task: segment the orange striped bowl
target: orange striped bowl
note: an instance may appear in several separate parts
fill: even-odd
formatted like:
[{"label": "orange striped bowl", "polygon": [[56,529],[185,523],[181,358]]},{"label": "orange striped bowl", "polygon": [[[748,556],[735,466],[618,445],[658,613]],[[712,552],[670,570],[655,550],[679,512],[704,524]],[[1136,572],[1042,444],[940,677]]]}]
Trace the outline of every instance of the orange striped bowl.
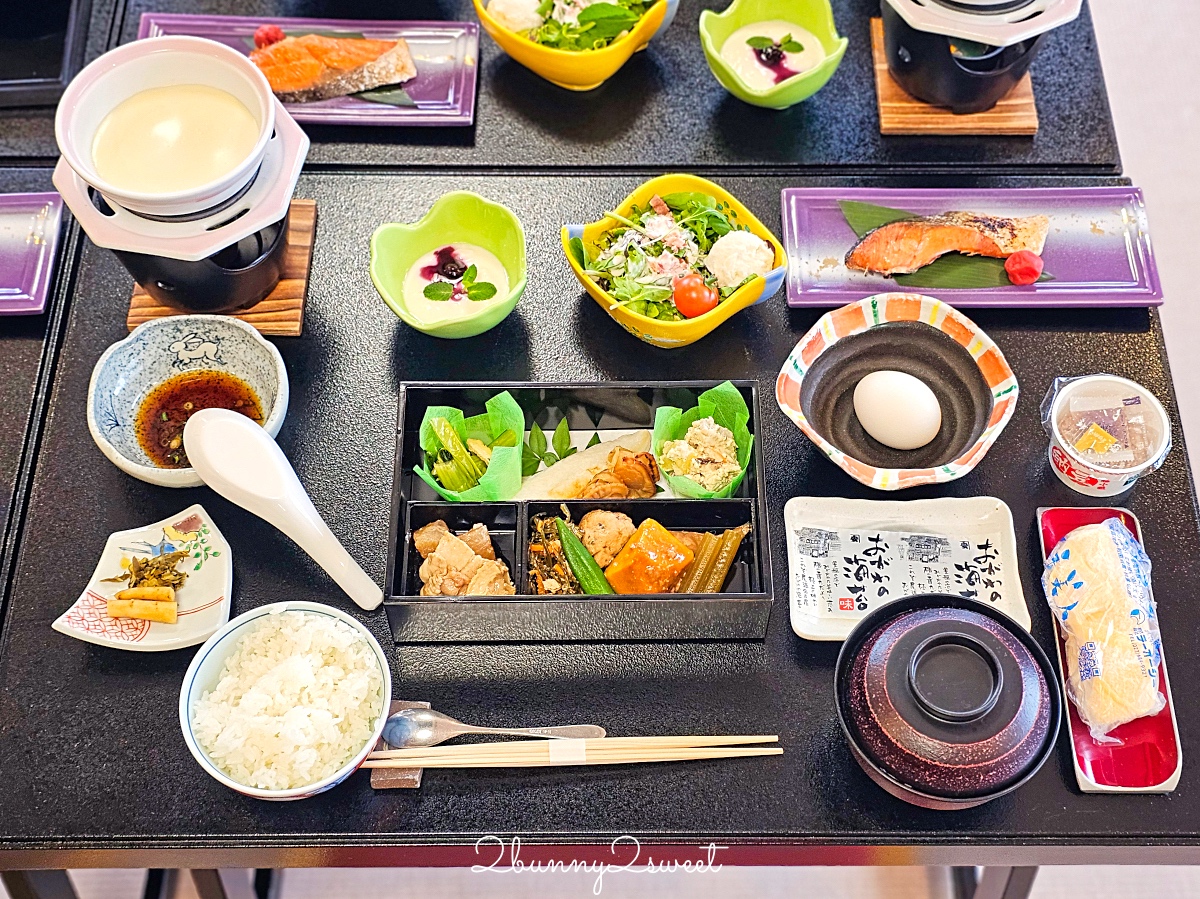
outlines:
[{"label": "orange striped bowl", "polygon": [[[985,332],[951,306],[937,299],[917,294],[887,293],[872,296],[827,313],[804,335],[785,362],[776,382],[776,397],[780,408],[831,460],[859,482],[877,489],[894,490],[925,484],[949,482],[967,474],[981,461],[1013,415],[1019,391],[1016,378],[1003,354]],[[976,362],[992,393],[993,404],[987,425],[977,440],[958,457],[935,468],[879,468],[850,457],[833,445],[814,429],[800,405],[802,379],[818,357],[840,339],[887,323],[899,321],[917,321],[942,331],[964,347]]]}]

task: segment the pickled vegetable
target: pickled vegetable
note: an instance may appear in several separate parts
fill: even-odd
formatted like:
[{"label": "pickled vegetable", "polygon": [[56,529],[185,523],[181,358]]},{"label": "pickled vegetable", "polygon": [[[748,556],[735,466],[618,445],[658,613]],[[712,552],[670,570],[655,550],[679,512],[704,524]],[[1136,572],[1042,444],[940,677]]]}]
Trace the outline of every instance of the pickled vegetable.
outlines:
[{"label": "pickled vegetable", "polygon": [[704,581],[706,573],[715,558],[721,541],[719,537],[711,533],[704,533],[692,564],[687,570],[676,588],[676,593],[699,593],[698,586]]}]

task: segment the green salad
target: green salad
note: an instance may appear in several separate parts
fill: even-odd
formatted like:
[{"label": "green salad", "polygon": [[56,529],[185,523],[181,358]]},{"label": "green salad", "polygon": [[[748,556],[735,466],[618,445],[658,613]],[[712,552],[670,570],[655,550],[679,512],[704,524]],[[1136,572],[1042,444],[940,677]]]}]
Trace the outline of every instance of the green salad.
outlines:
[{"label": "green salad", "polygon": [[701,192],[680,192],[653,196],[645,207],[634,206],[627,217],[613,211],[607,214],[619,224],[605,233],[590,247],[577,238],[571,241],[571,251],[580,265],[614,300],[614,307],[623,306],[636,313],[662,321],[689,320],[712,310],[753,277],[766,275],[774,265],[774,251],[769,243],[737,223],[729,205]]},{"label": "green salad", "polygon": [[560,50],[577,51],[601,49],[631,30],[655,0],[491,0],[487,7],[489,14],[505,28],[525,35],[537,43]]}]

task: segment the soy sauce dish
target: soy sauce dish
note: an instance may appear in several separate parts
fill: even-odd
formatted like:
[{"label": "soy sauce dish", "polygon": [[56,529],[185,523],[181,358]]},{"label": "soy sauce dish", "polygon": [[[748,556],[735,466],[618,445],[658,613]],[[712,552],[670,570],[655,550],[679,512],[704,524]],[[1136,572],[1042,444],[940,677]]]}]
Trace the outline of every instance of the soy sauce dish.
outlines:
[{"label": "soy sauce dish", "polygon": [[864,617],[844,643],[835,668],[835,689],[839,724],[857,762],[877,785],[904,802],[936,811],[973,808],[1011,792],[1032,778],[1053,751],[1062,713],[1059,690],[1049,659],[1027,632],[1001,612],[983,603],[952,595],[929,594],[898,599]]}]

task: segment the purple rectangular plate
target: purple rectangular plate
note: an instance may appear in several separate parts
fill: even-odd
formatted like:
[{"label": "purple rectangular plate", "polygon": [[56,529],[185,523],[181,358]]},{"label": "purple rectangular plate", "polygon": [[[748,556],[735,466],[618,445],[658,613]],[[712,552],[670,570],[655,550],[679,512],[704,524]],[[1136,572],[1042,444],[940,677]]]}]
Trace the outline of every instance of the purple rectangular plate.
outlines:
[{"label": "purple rectangular plate", "polygon": [[[826,307],[842,305],[876,293],[894,291],[931,293],[958,307],[1092,307],[1155,306],[1162,304],[1162,291],[1151,247],[1142,193],[1134,187],[1077,188],[947,189],[789,188],[782,192],[783,231],[789,266],[787,284],[788,305],[798,307]],[[1051,220],[1043,255],[1046,271],[1056,279],[1031,286],[978,289],[905,288],[891,278],[847,270],[842,260],[858,239],[838,207],[838,200],[855,200],[927,215],[959,210],[1007,216],[1048,215]]]},{"label": "purple rectangular plate", "polygon": [[43,193],[0,194],[0,315],[38,315],[44,311],[54,269],[62,212],[62,200],[58,193]]},{"label": "purple rectangular plate", "polygon": [[393,40],[401,36],[407,41],[418,71],[415,77],[403,85],[416,106],[394,106],[346,96],[308,103],[290,103],[285,106],[297,121],[313,124],[399,126],[470,126],[474,121],[478,51],[478,24],[465,22],[387,21],[143,13],[140,22],[138,39],[163,35],[189,35],[213,39],[249,55],[255,30],[262,24],[276,24],[286,31],[346,32],[374,39]]}]

